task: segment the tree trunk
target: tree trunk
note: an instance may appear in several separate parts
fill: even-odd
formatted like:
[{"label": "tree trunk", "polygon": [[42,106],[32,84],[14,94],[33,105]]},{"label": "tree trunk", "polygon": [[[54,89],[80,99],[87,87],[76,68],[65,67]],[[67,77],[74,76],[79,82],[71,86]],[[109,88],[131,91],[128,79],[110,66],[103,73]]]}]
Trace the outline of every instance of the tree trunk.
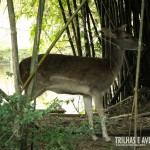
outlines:
[{"label": "tree trunk", "polygon": [[13,69],[14,77],[15,93],[16,91],[19,95],[21,92],[21,90],[19,82],[20,81],[19,78],[20,80],[19,73],[19,67],[18,52],[17,36],[16,25],[15,17],[14,8],[13,1],[11,0],[7,0],[8,11],[10,26],[11,32],[11,36],[12,52],[12,65]]}]

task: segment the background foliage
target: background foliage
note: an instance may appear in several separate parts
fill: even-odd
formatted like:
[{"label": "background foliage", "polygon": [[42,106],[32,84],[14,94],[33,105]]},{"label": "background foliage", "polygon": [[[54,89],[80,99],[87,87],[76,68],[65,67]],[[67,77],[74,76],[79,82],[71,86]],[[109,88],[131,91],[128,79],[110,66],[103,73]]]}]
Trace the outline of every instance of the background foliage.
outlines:
[{"label": "background foliage", "polygon": [[[100,32],[99,31],[101,27],[110,27],[114,29],[124,24],[127,24],[127,31],[134,34],[134,36],[138,38],[139,32],[140,17],[141,1],[130,0],[91,0],[84,6],[75,18],[66,31],[61,37],[50,53],[56,53],[92,57],[100,57],[102,52],[102,57],[107,57],[108,44],[99,38]],[[34,106],[26,103],[26,97],[15,95],[9,97],[10,102],[5,104],[1,96],[0,115],[0,143],[2,148],[16,148],[18,143],[23,140],[16,136],[19,129],[14,127],[22,126],[22,132],[25,126],[29,126],[29,132],[29,139],[27,143],[32,145],[32,143],[46,143],[47,148],[52,147],[55,149],[73,149],[77,148],[72,142],[74,142],[79,138],[83,138],[82,134],[89,136],[89,133],[87,129],[87,126],[84,122],[79,128],[72,124],[67,128],[63,130],[60,126],[62,119],[55,120],[53,124],[59,127],[52,130],[48,130],[48,124],[46,121],[44,125],[37,129],[34,123],[45,115],[50,112],[50,109],[43,112],[34,111]],[[46,1],[45,6],[40,44],[40,53],[44,53],[60,31],[68,19],[74,12],[77,6],[79,6],[81,2],[80,0],[52,0],[50,1]],[[107,93],[104,97],[104,104],[106,108],[110,103],[116,104],[126,97],[133,94],[134,90],[135,67],[137,55],[132,53],[126,53],[127,63],[125,61],[118,77]],[[149,89],[150,87],[150,59],[149,61],[150,52],[149,48],[150,42],[149,38],[150,32],[149,20],[150,12],[148,11],[150,8],[150,2],[146,0],[145,10],[143,36],[144,34],[143,40],[147,47],[143,51],[141,63],[141,70],[139,87],[141,88],[145,87]],[[31,19],[30,41],[33,43],[36,29],[36,19],[38,8],[38,0],[15,0],[14,2],[16,19],[19,20],[22,16],[27,19]],[[7,62],[10,60],[10,49],[2,50],[1,52],[0,60]],[[19,49],[20,59],[27,57],[32,54],[32,48],[28,49]],[[22,112],[22,117],[16,120],[16,119]],[[19,104],[21,112],[16,109]],[[35,134],[40,135],[41,136],[31,136]],[[128,65],[130,69],[128,71]]]}]

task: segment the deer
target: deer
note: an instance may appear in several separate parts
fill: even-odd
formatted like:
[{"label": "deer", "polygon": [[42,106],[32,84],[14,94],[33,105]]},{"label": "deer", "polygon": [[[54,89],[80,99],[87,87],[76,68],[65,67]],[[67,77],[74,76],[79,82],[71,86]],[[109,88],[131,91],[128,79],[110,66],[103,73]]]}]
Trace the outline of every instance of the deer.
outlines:
[{"label": "deer", "polygon": [[[137,50],[138,46],[138,40],[126,31],[125,30],[126,26],[124,25],[116,29],[101,28],[101,33],[108,37],[109,37],[111,46],[111,55],[104,58],[83,57],[79,56],[74,56],[58,54],[49,54],[41,65],[38,69],[36,75],[36,79],[37,79],[35,87],[33,94],[33,100],[48,90],[61,94],[79,94],[83,95],[85,110],[87,115],[90,128],[92,132],[92,139],[97,140],[98,138],[94,131],[93,119],[92,104],[92,100],[94,101],[96,110],[101,119],[102,135],[106,142],[112,141],[107,132],[106,125],[106,119],[105,110],[103,106],[103,95],[109,88],[117,76],[121,67],[123,63],[123,55],[126,50]],[[29,76],[30,72],[31,57],[28,57],[20,62],[19,66],[21,79],[24,84]],[[38,54],[38,61],[42,58],[43,54]]]}]

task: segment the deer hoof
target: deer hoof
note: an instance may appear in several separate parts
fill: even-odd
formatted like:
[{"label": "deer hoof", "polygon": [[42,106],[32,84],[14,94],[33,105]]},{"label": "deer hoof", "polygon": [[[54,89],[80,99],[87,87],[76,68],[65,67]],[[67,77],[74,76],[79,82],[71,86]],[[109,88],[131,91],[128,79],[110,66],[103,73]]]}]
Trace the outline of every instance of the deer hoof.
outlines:
[{"label": "deer hoof", "polygon": [[105,137],[106,142],[111,142],[111,138],[108,136],[109,137]]}]

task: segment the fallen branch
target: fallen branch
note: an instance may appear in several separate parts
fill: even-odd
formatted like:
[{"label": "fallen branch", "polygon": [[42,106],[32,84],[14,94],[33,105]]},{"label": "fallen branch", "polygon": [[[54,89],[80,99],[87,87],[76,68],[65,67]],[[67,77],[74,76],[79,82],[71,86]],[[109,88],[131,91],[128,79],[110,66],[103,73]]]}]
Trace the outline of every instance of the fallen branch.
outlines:
[{"label": "fallen branch", "polygon": [[112,109],[116,107],[116,108],[121,104],[126,101],[133,98],[133,96],[130,96],[120,102],[107,108],[106,112],[108,112]]},{"label": "fallen branch", "polygon": [[[108,119],[113,119],[124,118],[131,117],[131,113],[127,114],[125,114],[117,116],[115,116]],[[138,118],[142,117],[146,117],[150,116],[150,112],[145,112],[147,113],[138,114]]]}]

